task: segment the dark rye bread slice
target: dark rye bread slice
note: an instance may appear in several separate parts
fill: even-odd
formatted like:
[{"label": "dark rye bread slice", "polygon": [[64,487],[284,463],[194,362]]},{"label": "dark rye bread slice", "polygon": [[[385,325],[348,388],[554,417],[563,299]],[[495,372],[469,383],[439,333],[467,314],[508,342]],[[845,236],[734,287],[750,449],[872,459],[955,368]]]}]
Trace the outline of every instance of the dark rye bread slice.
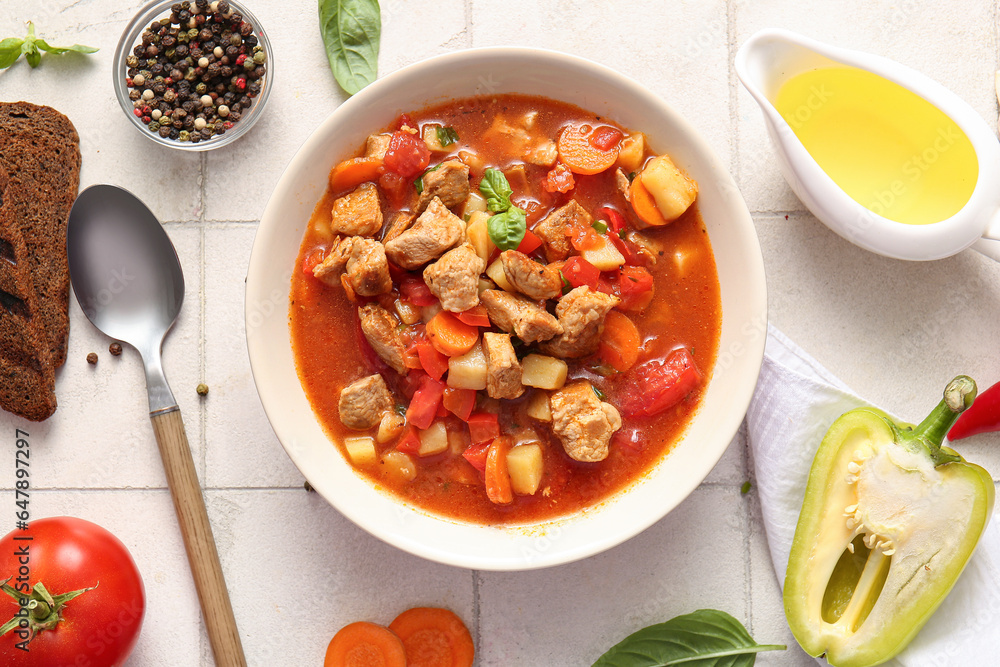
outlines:
[{"label": "dark rye bread slice", "polygon": [[66,228],[70,211],[79,189],[80,160],[79,137],[70,120],[53,108],[22,102],[0,104],[0,169],[5,171],[11,183],[28,195],[18,212],[27,250],[27,259],[37,299],[36,315],[43,325],[38,328],[47,335],[52,363],[57,367],[65,362],[69,327],[68,310],[69,274],[66,250]]},{"label": "dark rye bread slice", "polygon": [[38,311],[36,295],[26,259],[27,247],[17,217],[26,195],[10,182],[5,174],[0,170],[0,407],[35,421],[43,420],[52,414],[56,408],[54,368],[52,364],[48,338],[39,327],[40,320],[33,315]]}]

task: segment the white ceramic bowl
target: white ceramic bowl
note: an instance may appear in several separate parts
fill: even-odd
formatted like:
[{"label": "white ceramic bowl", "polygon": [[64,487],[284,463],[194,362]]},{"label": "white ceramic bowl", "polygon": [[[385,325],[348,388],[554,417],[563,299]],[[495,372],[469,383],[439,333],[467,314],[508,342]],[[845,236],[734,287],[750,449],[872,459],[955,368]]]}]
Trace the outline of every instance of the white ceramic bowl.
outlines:
[{"label": "white ceramic bowl", "polygon": [[[737,431],[750,400],[762,360],[766,328],[766,289],[761,252],[751,217],[731,177],[693,127],[660,98],[628,78],[588,60],[548,51],[522,48],[486,48],[453,53],[414,64],[373,83],[335,110],[303,145],[287,167],[267,205],[252,250],[246,286],[246,331],[253,374],[266,414],[285,450],[313,487],[345,516],[377,537],[404,550],[440,563],[485,570],[524,570],[570,562],[601,552],[630,538],[662,518],[690,494],[716,464]],[[654,151],[669,153],[700,185],[699,204],[713,247],[720,277],[723,317],[719,355],[701,406],[682,440],[646,477],[609,500],[578,514],[539,524],[504,527],[469,524],[431,515],[384,494],[352,470],[316,420],[296,373],[287,318],[291,274],[311,212],[326,188],[329,168],[358,149],[368,134],[390,124],[401,112],[460,97],[513,92],[561,99],[645,133]]]}]

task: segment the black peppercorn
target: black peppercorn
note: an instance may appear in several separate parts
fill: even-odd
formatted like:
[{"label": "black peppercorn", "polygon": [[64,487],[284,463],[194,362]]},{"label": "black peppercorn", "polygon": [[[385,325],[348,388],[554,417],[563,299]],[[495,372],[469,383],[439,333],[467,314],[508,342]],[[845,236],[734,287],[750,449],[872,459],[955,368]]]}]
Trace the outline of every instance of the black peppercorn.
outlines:
[{"label": "black peppercorn", "polygon": [[158,55],[159,51],[158,47],[152,44],[147,46],[145,50],[146,55],[150,57],[154,57]]},{"label": "black peppercorn", "polygon": [[175,49],[175,53],[178,58],[183,58],[187,56],[189,52],[189,47],[185,44],[179,44]]},{"label": "black peppercorn", "polygon": [[221,77],[225,79],[231,77],[233,73],[233,68],[227,65],[221,67],[219,72]]},{"label": "black peppercorn", "polygon": [[110,343],[109,350],[110,354],[114,356],[121,356],[123,349],[121,344],[117,342]]},{"label": "black peppercorn", "polygon": [[212,39],[213,35],[211,30],[207,28],[202,28],[198,34],[198,37],[202,42],[206,42]]},{"label": "black peppercorn", "polygon": [[240,24],[240,33],[243,37],[247,37],[251,35],[253,28],[248,22],[245,21]]},{"label": "black peppercorn", "polygon": [[86,358],[88,364],[92,365],[96,365],[98,361],[98,355],[93,352],[89,352]]},{"label": "black peppercorn", "polygon": [[145,47],[141,44],[137,44],[133,50],[133,54],[137,57],[141,57],[145,56]]},{"label": "black peppercorn", "polygon": [[193,132],[189,135],[191,143],[199,143],[201,140],[201,136],[198,132]]},{"label": "black peppercorn", "polygon": [[256,36],[252,34],[245,36],[244,40],[246,45],[253,47],[253,46],[257,45],[258,41]]}]

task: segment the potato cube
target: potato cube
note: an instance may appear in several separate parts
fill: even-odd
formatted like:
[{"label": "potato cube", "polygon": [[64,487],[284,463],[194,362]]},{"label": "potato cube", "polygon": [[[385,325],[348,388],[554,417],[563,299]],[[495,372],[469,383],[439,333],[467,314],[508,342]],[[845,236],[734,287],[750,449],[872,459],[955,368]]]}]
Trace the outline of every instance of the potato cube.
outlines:
[{"label": "potato cube", "polygon": [[418,454],[421,457],[429,456],[443,452],[449,447],[448,434],[444,423],[439,421],[432,424],[428,429],[419,431],[418,436],[420,443]]},{"label": "potato cube", "polygon": [[645,148],[645,136],[640,132],[635,132],[623,138],[620,145],[620,149],[617,161],[618,166],[627,174],[639,171],[642,166]]},{"label": "potato cube", "polygon": [[395,439],[400,435],[405,425],[405,420],[403,416],[392,410],[384,413],[381,418],[376,437],[378,442],[383,444]]},{"label": "potato cube", "polygon": [[697,183],[681,172],[667,155],[661,155],[650,160],[642,171],[642,183],[653,197],[660,213],[667,222],[673,221],[682,215],[694,202],[697,197],[698,189]]},{"label": "potato cube", "polygon": [[530,417],[542,421],[548,422],[552,420],[549,398],[548,394],[544,391],[535,391],[529,400],[526,409],[526,414]]},{"label": "potato cube", "polygon": [[522,370],[522,384],[541,389],[553,390],[561,388],[565,383],[568,371],[568,367],[565,361],[550,356],[535,354],[529,354],[521,360]]},{"label": "potato cube", "polygon": [[536,443],[515,446],[508,452],[507,457],[508,470],[513,492],[520,495],[532,495],[538,490],[543,474],[543,459],[541,446]]},{"label": "potato cube", "polygon": [[615,246],[605,238],[601,237],[601,245],[594,248],[581,251],[581,256],[592,265],[601,271],[611,271],[621,266],[625,263],[625,259]]},{"label": "potato cube", "polygon": [[345,438],[344,443],[345,448],[348,458],[355,466],[363,466],[372,464],[377,461],[377,455],[373,438],[369,436],[355,436]]},{"label": "potato cube", "polygon": [[489,215],[484,212],[475,212],[471,214],[466,233],[469,241],[471,243],[477,254],[484,262],[488,262],[490,256],[495,248],[495,246],[488,233],[487,222]]},{"label": "potato cube", "polygon": [[480,343],[473,346],[471,350],[463,355],[449,358],[448,364],[449,368],[447,380],[448,386],[453,388],[482,390],[486,388],[487,380],[487,362]]},{"label": "potato cube", "polygon": [[[483,195],[473,190],[468,196],[463,206],[462,212],[463,216],[470,216],[476,212],[481,212],[485,213],[488,211],[486,199]],[[472,222],[471,217],[468,222]]]},{"label": "potato cube", "polygon": [[386,453],[382,459],[385,471],[390,476],[400,480],[408,481],[412,481],[416,476],[417,471],[415,463],[410,456],[405,453],[393,450]]},{"label": "potato cube", "polygon": [[508,292],[516,292],[516,290],[507,279],[501,260],[498,257],[494,262],[487,267],[486,272],[487,276],[493,280],[498,287]]},{"label": "potato cube", "polygon": [[416,306],[409,302],[401,299],[396,299],[393,305],[395,310],[401,321],[405,324],[414,324],[421,321],[422,313],[420,307]]},{"label": "potato cube", "polygon": [[442,144],[440,135],[438,131],[444,128],[439,124],[428,124],[423,127],[422,136],[424,142],[428,149],[433,152],[441,152],[446,153],[454,150],[458,145],[454,142],[447,145]]}]

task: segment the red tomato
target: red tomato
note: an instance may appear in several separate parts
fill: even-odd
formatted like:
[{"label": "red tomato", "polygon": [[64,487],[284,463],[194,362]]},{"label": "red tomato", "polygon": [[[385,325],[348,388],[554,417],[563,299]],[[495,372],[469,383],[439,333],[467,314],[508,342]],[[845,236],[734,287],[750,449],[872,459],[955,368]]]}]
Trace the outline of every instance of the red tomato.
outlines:
[{"label": "red tomato", "polygon": [[467,421],[470,417],[476,401],[477,392],[473,389],[458,389],[449,387],[444,390],[443,402],[443,406],[463,421]]},{"label": "red tomato", "polygon": [[619,129],[608,126],[601,126],[594,130],[589,139],[590,144],[594,147],[605,152],[609,151],[613,148],[620,142],[624,135]]},{"label": "red tomato", "polygon": [[[136,565],[124,544],[104,528],[85,520],[68,517],[55,517],[31,521],[27,530],[13,532],[0,539],[0,579],[12,578],[8,584],[29,599],[30,590],[39,583],[54,597],[77,591],[83,591],[60,609],[53,628],[37,632],[29,639],[32,629],[19,627],[0,638],[0,663],[11,666],[50,667],[57,665],[88,665],[92,667],[110,667],[124,664],[138,638],[145,611],[144,586]],[[21,610],[20,604],[8,595],[1,595],[5,623]],[[19,580],[27,571],[27,581]]]},{"label": "red tomato", "polygon": [[566,193],[571,191],[575,186],[575,181],[572,171],[562,163],[558,163],[553,169],[548,172],[542,184],[543,189],[550,193]]},{"label": "red tomato", "polygon": [[629,311],[641,311],[651,302],[653,295],[653,277],[644,267],[626,266],[621,269],[618,283],[620,300],[619,309]]},{"label": "red tomato", "polygon": [[400,281],[399,288],[402,296],[411,303],[416,306],[430,306],[437,302],[437,298],[433,294],[422,278],[412,274],[408,274]]},{"label": "red tomato", "polygon": [[417,135],[401,130],[392,134],[387,151],[384,158],[384,165],[387,170],[406,178],[411,179],[416,177],[428,167],[430,156],[430,152],[423,140]]},{"label": "red tomato", "polygon": [[310,251],[304,258],[302,264],[302,270],[303,274],[312,277],[314,268],[323,261],[325,254],[325,249],[321,247],[317,247]]},{"label": "red tomato", "polygon": [[562,273],[565,278],[573,288],[586,285],[592,289],[597,289],[598,283],[600,276],[600,271],[586,260],[579,256],[575,256],[568,259],[563,266]]},{"label": "red tomato", "polygon": [[689,350],[685,348],[679,348],[671,352],[666,359],[655,359],[633,369],[619,398],[619,408],[625,418],[643,415],[653,416],[677,404],[701,383],[702,377]]}]

